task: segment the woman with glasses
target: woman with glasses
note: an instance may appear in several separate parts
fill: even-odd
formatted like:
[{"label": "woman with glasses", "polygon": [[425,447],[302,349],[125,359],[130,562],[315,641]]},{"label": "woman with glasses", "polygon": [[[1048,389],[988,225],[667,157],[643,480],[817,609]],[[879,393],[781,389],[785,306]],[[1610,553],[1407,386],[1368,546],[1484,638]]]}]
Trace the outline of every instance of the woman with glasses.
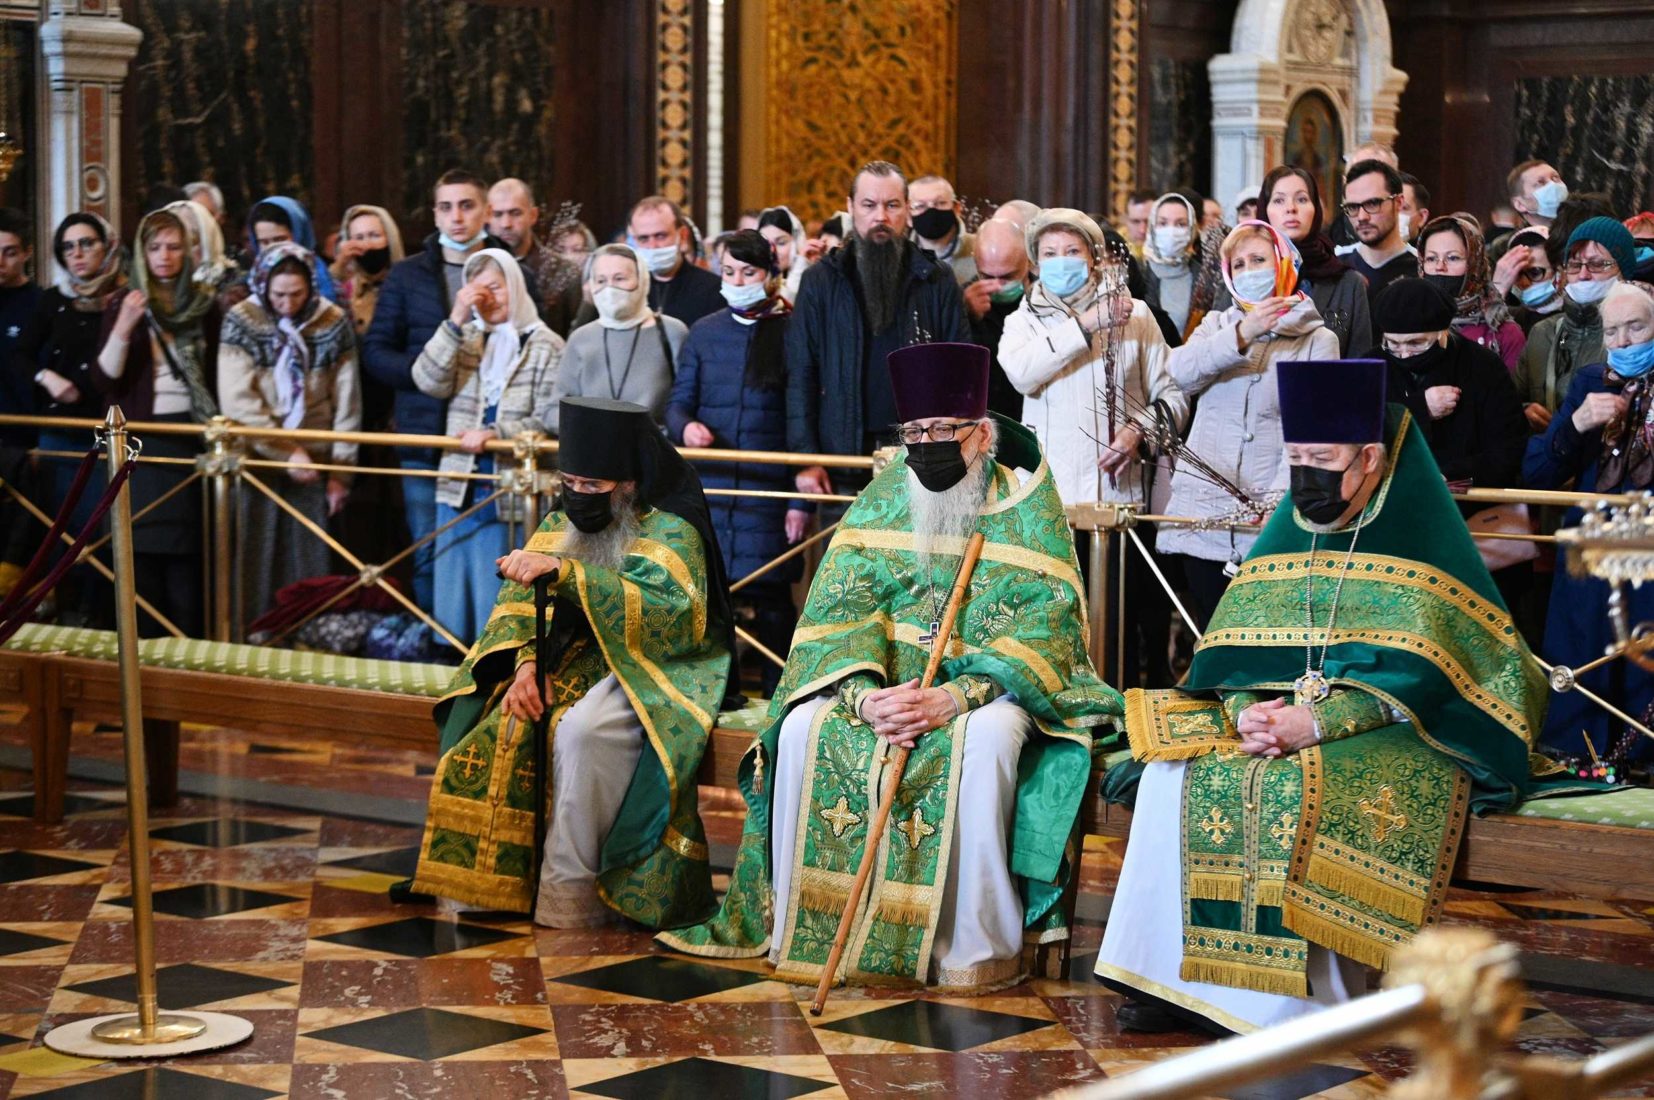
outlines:
[{"label": "woman with glasses", "polygon": [[1539,322],[1563,308],[1565,296],[1560,286],[1561,270],[1552,264],[1546,248],[1548,229],[1544,227],[1527,227],[1513,232],[1509,238],[1508,247],[1495,272],[1495,288],[1499,286],[1499,271],[1512,256],[1518,257],[1513,261],[1510,285],[1505,293],[1507,301],[1512,303],[1511,317],[1523,330],[1525,339]]},{"label": "woman with glasses", "polygon": [[1545,430],[1569,389],[1573,372],[1580,367],[1602,361],[1604,353],[1600,304],[1610,289],[1635,267],[1635,241],[1625,226],[1611,217],[1597,216],[1582,222],[1568,237],[1562,268],[1564,301],[1562,310],[1533,327],[1514,378],[1523,400],[1530,425],[1535,432]]},{"label": "woman with glasses", "polygon": [[[1188,418],[1189,404],[1167,367],[1169,348],[1148,306],[1128,294],[1125,244],[1112,253],[1097,222],[1075,209],[1052,208],[1037,214],[1023,234],[1037,277],[1018,310],[1006,317],[997,357],[1012,385],[1024,395],[1022,421],[1036,433],[1064,504],[1098,501],[1125,503],[1156,511],[1156,487],[1163,501],[1167,479],[1159,470],[1170,440],[1175,442]],[[1171,608],[1135,553],[1128,567],[1126,622],[1140,625],[1151,683],[1169,682],[1166,641]],[[1125,652],[1129,685],[1137,684],[1138,631],[1133,630]],[[1076,532],[1084,562],[1087,533]],[[1148,545],[1153,546],[1153,532],[1139,527]]]},{"label": "woman with glasses", "polygon": [[[1221,251],[1225,281],[1236,305],[1208,315],[1186,344],[1170,352],[1168,368],[1182,391],[1197,402],[1186,448],[1208,465],[1204,472],[1185,462],[1172,474],[1168,513],[1211,521],[1238,514],[1243,507],[1232,488],[1261,504],[1274,490],[1287,488],[1275,366],[1281,360],[1327,360],[1340,358],[1337,339],[1320,317],[1313,299],[1301,288],[1300,255],[1281,230],[1255,220],[1238,226],[1224,241]],[[1196,624],[1203,630],[1229,582],[1257,535],[1210,521],[1200,529],[1190,526],[1170,527],[1160,533],[1159,546],[1182,567]]]},{"label": "woman with glasses", "polygon": [[1420,267],[1423,278],[1437,286],[1456,304],[1451,329],[1466,340],[1487,348],[1500,358],[1508,371],[1514,372],[1526,342],[1526,333],[1512,320],[1503,300],[1504,294],[1493,285],[1491,268],[1480,227],[1469,215],[1455,214],[1430,221],[1420,235]]},{"label": "woman with glasses", "polygon": [[1338,338],[1340,358],[1362,353],[1373,344],[1367,283],[1338,258],[1331,239],[1324,231],[1325,212],[1313,174],[1294,166],[1279,166],[1268,172],[1260,191],[1260,215],[1292,244],[1301,258],[1298,289],[1308,295],[1320,320]]},{"label": "woman with glasses", "polygon": [[[126,284],[125,251],[105,220],[93,213],[74,213],[65,218],[55,231],[52,250],[62,272],[56,285],[44,293],[29,324],[19,336],[15,350],[15,370],[34,381],[37,414],[57,418],[99,418],[104,408],[93,373],[100,343],[99,335],[104,307]],[[87,567],[74,570],[59,591],[60,621],[68,625],[109,625],[112,621],[109,587]],[[69,459],[41,459],[41,468],[50,512],[55,515],[66,499],[76,465]],[[39,432],[40,450],[82,453],[92,444],[91,431],[47,427]],[[89,518],[98,493],[88,490],[71,521],[77,531]]]}]

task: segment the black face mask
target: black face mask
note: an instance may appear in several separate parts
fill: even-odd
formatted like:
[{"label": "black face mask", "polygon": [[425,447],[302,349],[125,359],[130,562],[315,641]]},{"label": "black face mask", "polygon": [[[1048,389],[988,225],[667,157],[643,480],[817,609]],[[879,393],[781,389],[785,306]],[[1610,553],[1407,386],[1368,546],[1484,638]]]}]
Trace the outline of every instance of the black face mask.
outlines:
[{"label": "black face mask", "polygon": [[356,259],[357,264],[366,274],[377,274],[387,268],[390,263],[390,251],[389,246],[368,250],[358,255]]},{"label": "black face mask", "polygon": [[968,467],[962,455],[961,443],[958,439],[945,442],[924,442],[908,445],[905,461],[923,487],[934,493],[941,493],[958,484],[967,475]]},{"label": "black face mask", "polygon": [[1444,292],[1449,299],[1455,301],[1462,295],[1465,279],[1465,275],[1424,274],[1424,280]]},{"label": "black face mask", "polygon": [[1421,376],[1436,367],[1446,355],[1447,349],[1440,344],[1432,344],[1428,349],[1414,356],[1405,358],[1398,357],[1387,351],[1383,352],[1387,361],[1402,369]]},{"label": "black face mask", "polygon": [[957,226],[956,213],[950,209],[931,208],[913,217],[912,223],[916,232],[922,239],[935,241],[944,237]]},{"label": "black face mask", "polygon": [[1350,504],[1342,494],[1343,477],[1355,460],[1344,468],[1335,470],[1305,465],[1290,465],[1290,497],[1296,509],[1311,523],[1323,525],[1335,522]]},{"label": "black face mask", "polygon": [[565,487],[562,491],[563,510],[573,525],[584,534],[596,534],[609,526],[613,519],[611,492],[593,493],[581,493]]}]

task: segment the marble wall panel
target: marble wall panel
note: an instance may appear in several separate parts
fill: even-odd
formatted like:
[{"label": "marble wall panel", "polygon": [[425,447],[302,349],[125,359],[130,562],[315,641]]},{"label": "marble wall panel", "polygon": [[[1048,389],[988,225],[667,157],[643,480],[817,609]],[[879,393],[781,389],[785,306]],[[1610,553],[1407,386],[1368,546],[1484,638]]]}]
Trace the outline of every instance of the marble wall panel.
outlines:
[{"label": "marble wall panel", "polygon": [[[1210,130],[1211,98],[1204,61],[1159,57],[1150,60],[1147,119],[1147,187],[1162,191],[1187,185],[1207,194],[1210,183]],[[1226,206],[1232,196],[1218,196]]]},{"label": "marble wall panel", "polygon": [[1633,76],[1568,76],[1525,78],[1516,82],[1514,117],[1517,142],[1515,161],[1540,156],[1557,167],[1574,191],[1606,191],[1622,216],[1654,207],[1654,75]]},{"label": "marble wall panel", "polygon": [[400,216],[427,226],[432,182],[448,168],[462,166],[489,179],[512,175],[534,184],[543,204],[548,197],[558,145],[554,89],[555,34],[553,10],[548,5],[496,6],[463,0],[422,0],[404,5],[401,59],[403,174]]},{"label": "marble wall panel", "polygon": [[179,184],[210,177],[223,190],[232,216],[239,218],[251,203],[270,193],[286,193],[309,205],[314,174],[310,0],[125,0],[123,15],[145,33],[130,73],[123,112],[128,158],[124,182],[129,208],[157,183]]}]

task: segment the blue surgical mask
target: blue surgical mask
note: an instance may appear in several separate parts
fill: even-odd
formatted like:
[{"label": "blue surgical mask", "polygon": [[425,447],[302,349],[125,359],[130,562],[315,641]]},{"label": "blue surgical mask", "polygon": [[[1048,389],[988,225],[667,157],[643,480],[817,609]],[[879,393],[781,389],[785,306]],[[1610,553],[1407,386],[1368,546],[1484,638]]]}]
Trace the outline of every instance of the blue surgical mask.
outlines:
[{"label": "blue surgical mask", "polygon": [[1047,257],[1039,261],[1039,279],[1046,290],[1059,298],[1066,298],[1078,291],[1085,285],[1089,272],[1083,259],[1076,257]]},{"label": "blue surgical mask", "polygon": [[1555,282],[1551,280],[1543,280],[1532,284],[1519,292],[1519,297],[1523,305],[1535,309],[1544,306],[1555,297],[1557,290]]},{"label": "blue surgical mask", "polygon": [[1619,348],[1610,348],[1607,352],[1608,364],[1612,370],[1623,378],[1630,379],[1642,377],[1654,369],[1654,340]]},{"label": "blue surgical mask", "polygon": [[1638,247],[1635,252],[1635,266],[1639,272],[1654,262],[1654,246],[1643,245]]},{"label": "blue surgical mask", "polygon": [[738,286],[727,282],[721,282],[721,294],[730,307],[736,310],[747,310],[763,301],[767,296],[764,283],[750,283]]},{"label": "blue surgical mask", "polygon": [[482,241],[486,234],[486,230],[480,232],[468,241],[458,241],[448,235],[444,232],[439,234],[439,243],[443,248],[458,252],[466,252]]},{"label": "blue surgical mask", "polygon": [[1276,271],[1271,268],[1255,268],[1231,277],[1236,296],[1243,301],[1253,304],[1261,302],[1274,295],[1276,281]]},{"label": "blue surgical mask", "polygon": [[1570,196],[1567,185],[1559,180],[1553,180],[1535,189],[1533,196],[1537,209],[1539,217],[1552,218],[1556,217],[1560,204]]},{"label": "blue surgical mask", "polygon": [[682,258],[678,246],[674,244],[655,248],[637,248],[651,273],[657,275],[664,275],[673,270]]},{"label": "blue surgical mask", "polygon": [[1168,226],[1154,226],[1153,233],[1156,253],[1168,260],[1179,259],[1187,249],[1191,238],[1191,232],[1188,226]]},{"label": "blue surgical mask", "polygon": [[1598,304],[1619,281],[1618,277],[1592,279],[1591,281],[1571,282],[1566,285],[1566,292],[1569,298],[1581,305]]}]

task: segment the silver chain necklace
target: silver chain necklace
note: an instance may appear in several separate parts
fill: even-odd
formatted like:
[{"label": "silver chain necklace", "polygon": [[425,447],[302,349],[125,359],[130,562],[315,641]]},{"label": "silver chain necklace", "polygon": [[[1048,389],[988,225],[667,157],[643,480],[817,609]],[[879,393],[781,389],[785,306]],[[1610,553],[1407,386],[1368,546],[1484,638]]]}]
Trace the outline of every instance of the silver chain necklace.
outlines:
[{"label": "silver chain necklace", "polygon": [[1323,673],[1324,666],[1331,641],[1344,583],[1349,571],[1364,522],[1364,517],[1352,533],[1351,542],[1335,587],[1319,661],[1315,660],[1313,650],[1313,634],[1315,627],[1313,608],[1313,586],[1318,533],[1312,532],[1305,600],[1306,626],[1305,657],[1305,673],[1293,683],[1296,705],[1311,705],[1325,700],[1330,695],[1330,685]]}]

